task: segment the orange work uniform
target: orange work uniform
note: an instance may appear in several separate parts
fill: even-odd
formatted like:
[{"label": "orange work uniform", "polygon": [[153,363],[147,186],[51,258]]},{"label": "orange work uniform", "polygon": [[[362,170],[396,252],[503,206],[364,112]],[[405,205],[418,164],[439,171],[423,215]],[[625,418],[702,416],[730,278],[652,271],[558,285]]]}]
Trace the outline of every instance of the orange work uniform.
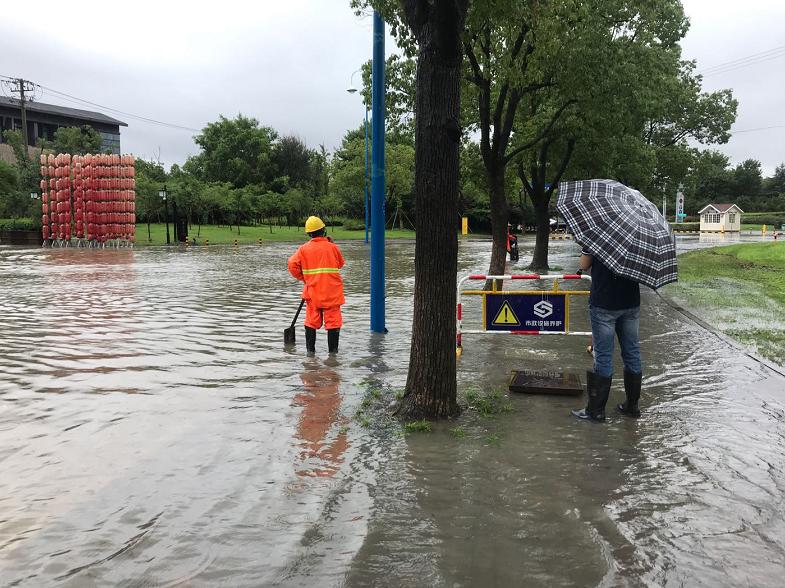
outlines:
[{"label": "orange work uniform", "polygon": [[320,329],[323,322],[327,329],[336,329],[342,327],[341,305],[345,303],[343,283],[339,270],[346,264],[338,246],[324,237],[315,237],[300,247],[288,260],[288,269],[292,276],[305,283],[301,297],[306,301],[306,309],[305,326],[315,329]]}]

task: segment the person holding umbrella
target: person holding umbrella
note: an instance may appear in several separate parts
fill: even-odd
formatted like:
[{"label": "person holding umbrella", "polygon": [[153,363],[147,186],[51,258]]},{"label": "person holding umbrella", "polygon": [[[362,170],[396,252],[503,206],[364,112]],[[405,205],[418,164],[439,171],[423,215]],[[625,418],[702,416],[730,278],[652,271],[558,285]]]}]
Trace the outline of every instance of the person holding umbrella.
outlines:
[{"label": "person holding umbrella", "polygon": [[577,418],[585,420],[605,420],[605,408],[609,395],[613,373],[614,336],[618,336],[624,367],[624,381],[626,401],[616,407],[623,414],[633,417],[641,416],[638,406],[640,395],[642,375],[639,339],[640,291],[638,283],[615,274],[584,248],[580,260],[581,271],[591,270],[592,279],[589,306],[594,358],[594,371],[587,373],[588,402],[585,408],[571,411]]},{"label": "person holding umbrella", "polygon": [[642,376],[639,340],[640,283],[655,289],[677,280],[677,270],[674,238],[669,226],[655,206],[638,191],[611,180],[589,180],[560,183],[557,205],[576,241],[583,246],[580,265],[582,271],[591,268],[592,282],[589,304],[594,353],[594,370],[587,372],[587,403],[585,408],[571,411],[573,415],[581,420],[603,421],[612,381],[614,339],[618,336],[624,367],[624,384],[626,400],[615,407],[621,414],[636,418],[640,416],[639,404]]}]

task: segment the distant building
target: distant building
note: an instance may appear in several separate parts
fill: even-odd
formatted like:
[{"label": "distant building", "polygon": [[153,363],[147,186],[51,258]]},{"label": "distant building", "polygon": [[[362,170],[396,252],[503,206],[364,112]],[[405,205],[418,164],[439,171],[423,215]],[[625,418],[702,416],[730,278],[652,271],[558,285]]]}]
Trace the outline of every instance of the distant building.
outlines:
[{"label": "distant building", "polygon": [[709,204],[699,211],[700,219],[700,231],[705,232],[740,232],[742,211],[736,204]]},{"label": "distant building", "polygon": [[[127,123],[121,121],[97,112],[90,111],[36,102],[26,102],[27,134],[27,142],[29,146],[36,146],[38,139],[53,140],[55,131],[61,127],[80,127],[87,125],[96,130],[102,137],[101,151],[105,153],[121,154],[120,137],[120,126],[128,127]],[[22,125],[21,118],[20,101],[17,99],[0,96],[0,143],[3,143],[2,132],[6,130],[21,130]]]}]

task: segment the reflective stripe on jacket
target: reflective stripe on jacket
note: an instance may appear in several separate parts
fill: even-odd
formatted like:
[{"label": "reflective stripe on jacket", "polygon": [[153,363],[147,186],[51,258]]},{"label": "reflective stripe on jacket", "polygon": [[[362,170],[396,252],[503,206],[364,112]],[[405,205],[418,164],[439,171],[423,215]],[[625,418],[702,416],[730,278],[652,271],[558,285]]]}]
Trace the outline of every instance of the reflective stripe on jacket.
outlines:
[{"label": "reflective stripe on jacket", "polygon": [[302,294],[302,298],[313,303],[317,308],[328,308],[342,305],[345,301],[342,281],[340,270],[344,265],[345,261],[337,245],[331,242],[326,237],[315,237],[303,245],[288,259],[288,268],[291,275],[297,279],[305,282]]}]

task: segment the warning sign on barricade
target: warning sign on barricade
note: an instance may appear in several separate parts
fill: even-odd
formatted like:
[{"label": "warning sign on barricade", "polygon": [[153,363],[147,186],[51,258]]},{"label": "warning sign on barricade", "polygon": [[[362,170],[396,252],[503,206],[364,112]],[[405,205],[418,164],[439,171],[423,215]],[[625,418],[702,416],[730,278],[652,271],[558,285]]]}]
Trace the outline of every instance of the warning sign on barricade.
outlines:
[{"label": "warning sign on barricade", "polygon": [[509,294],[502,292],[498,293],[488,293],[484,298],[484,328],[488,330],[552,331],[561,332],[565,331],[565,320],[567,301],[567,294]]},{"label": "warning sign on barricade", "polygon": [[[559,280],[591,281],[591,277],[578,274],[540,274],[499,275],[471,274],[460,278],[457,285],[456,336],[457,354],[462,352],[462,338],[464,334],[531,335],[568,335],[591,336],[591,331],[570,331],[570,298],[577,296],[589,297],[589,290],[559,289]],[[482,296],[483,326],[481,330],[462,330],[463,314],[462,295]],[[505,291],[496,289],[496,280],[507,281],[516,281],[520,280],[552,282],[553,288],[548,290]],[[494,290],[461,291],[463,284],[473,280],[493,280]]]}]

